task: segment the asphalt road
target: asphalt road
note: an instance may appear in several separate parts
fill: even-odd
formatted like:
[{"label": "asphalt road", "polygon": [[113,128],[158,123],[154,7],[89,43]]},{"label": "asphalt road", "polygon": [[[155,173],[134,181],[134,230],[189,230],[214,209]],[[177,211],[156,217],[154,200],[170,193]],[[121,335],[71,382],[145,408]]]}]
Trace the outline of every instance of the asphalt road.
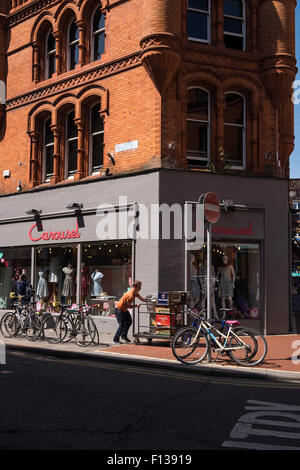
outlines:
[{"label": "asphalt road", "polygon": [[165,369],[152,369],[147,367],[63,359],[31,353],[9,351],[6,365],[0,365],[0,450],[98,450],[115,451],[170,450],[184,451],[193,450],[262,449],[271,447],[300,449],[300,410],[299,385],[275,383],[203,376],[198,373],[178,372]]}]

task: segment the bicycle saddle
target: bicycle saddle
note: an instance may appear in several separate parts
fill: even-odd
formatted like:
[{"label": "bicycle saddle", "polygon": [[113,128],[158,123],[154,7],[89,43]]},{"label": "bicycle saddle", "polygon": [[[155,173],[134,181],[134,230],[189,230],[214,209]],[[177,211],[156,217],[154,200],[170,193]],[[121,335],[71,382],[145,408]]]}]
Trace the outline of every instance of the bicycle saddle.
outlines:
[{"label": "bicycle saddle", "polygon": [[232,326],[237,325],[238,325],[241,323],[237,320],[227,320],[226,323],[227,324]]}]

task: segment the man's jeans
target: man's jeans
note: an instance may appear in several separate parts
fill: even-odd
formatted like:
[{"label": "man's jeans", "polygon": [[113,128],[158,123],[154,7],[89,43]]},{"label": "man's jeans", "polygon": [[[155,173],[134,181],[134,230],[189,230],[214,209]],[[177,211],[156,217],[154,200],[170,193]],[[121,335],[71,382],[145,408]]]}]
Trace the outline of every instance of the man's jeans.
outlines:
[{"label": "man's jeans", "polygon": [[115,316],[119,324],[119,326],[116,332],[114,337],[114,341],[118,341],[120,337],[122,338],[126,338],[128,333],[128,331],[132,323],[132,319],[129,311],[123,312],[115,307]]}]

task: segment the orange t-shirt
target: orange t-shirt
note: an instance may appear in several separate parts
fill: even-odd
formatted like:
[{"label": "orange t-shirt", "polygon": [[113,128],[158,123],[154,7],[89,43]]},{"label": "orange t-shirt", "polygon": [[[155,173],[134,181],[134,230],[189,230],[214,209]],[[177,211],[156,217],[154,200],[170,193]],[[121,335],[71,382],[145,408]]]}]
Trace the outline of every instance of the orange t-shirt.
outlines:
[{"label": "orange t-shirt", "polygon": [[133,289],[131,289],[123,295],[119,301],[115,305],[117,309],[122,311],[123,312],[124,312],[133,305],[134,299],[137,294],[133,292]]}]

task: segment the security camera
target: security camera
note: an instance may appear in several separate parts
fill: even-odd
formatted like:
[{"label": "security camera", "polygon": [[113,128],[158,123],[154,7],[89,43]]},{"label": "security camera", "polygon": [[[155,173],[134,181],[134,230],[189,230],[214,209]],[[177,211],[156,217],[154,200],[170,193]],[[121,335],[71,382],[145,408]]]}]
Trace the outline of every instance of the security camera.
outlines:
[{"label": "security camera", "polygon": [[114,153],[112,152],[108,152],[107,155],[112,163],[113,163],[114,166],[115,164],[115,160]]}]

